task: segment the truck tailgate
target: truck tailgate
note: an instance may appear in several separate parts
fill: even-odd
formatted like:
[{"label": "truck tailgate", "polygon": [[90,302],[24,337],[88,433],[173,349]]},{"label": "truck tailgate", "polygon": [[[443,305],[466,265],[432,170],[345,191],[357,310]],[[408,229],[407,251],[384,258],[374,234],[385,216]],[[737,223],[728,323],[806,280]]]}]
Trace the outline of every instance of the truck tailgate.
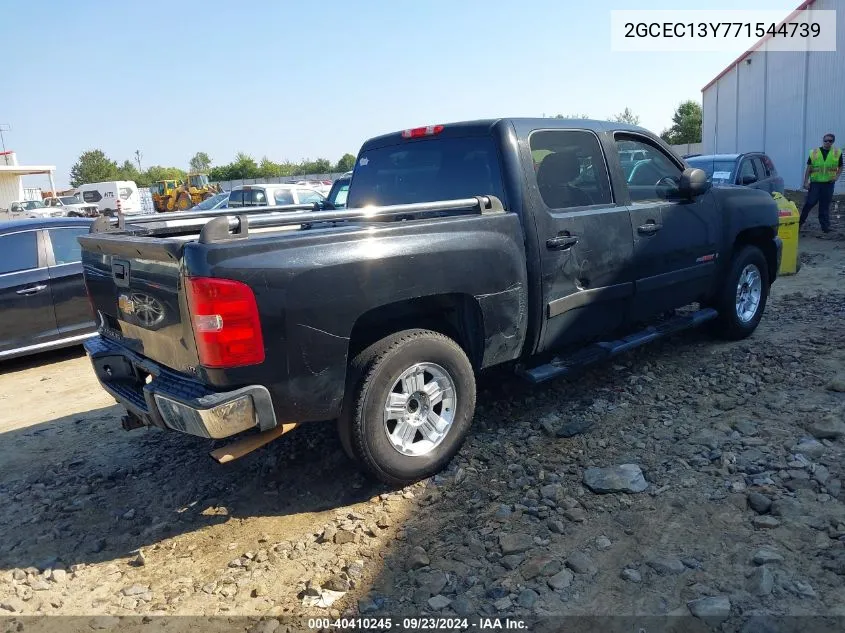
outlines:
[{"label": "truck tailgate", "polygon": [[82,248],[82,261],[85,280],[94,308],[102,317],[102,335],[119,342],[137,353],[177,371],[195,373],[199,361],[186,302],[181,275],[181,258],[182,244],[177,240],[151,240],[140,237],[99,235],[90,234],[79,238]]}]

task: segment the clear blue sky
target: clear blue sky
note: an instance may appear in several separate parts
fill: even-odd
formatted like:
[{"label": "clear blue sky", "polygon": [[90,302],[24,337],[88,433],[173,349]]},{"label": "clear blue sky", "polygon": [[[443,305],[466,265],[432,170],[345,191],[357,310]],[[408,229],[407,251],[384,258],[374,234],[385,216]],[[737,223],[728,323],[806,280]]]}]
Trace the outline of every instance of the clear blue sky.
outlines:
[{"label": "clear blue sky", "polygon": [[[5,3],[0,28],[4,57],[0,70],[0,123],[9,123],[13,130],[5,134],[7,148],[16,150],[20,163],[57,165],[56,186],[67,187],[70,168],[82,151],[98,147],[120,164],[140,148],[144,168],[152,164],[185,167],[195,151],[206,151],[216,165],[230,162],[238,151],[278,161],[325,158],[335,161],[346,152],[356,153],[365,138],[385,132],[432,123],[497,116],[533,116],[582,113],[606,119],[628,107],[641,118],[640,124],[657,132],[668,126],[677,103],[687,99],[701,100],[701,88],[736,57],[736,53],[613,53],[610,49],[610,10],[615,9],[701,9],[700,1],[664,0],[585,2],[538,0],[499,3],[494,0],[369,0],[364,2],[204,1],[125,0],[120,2],[31,0]],[[711,0],[709,8],[783,9],[784,18],[799,0],[744,0],[740,8],[735,2]],[[46,176],[27,183],[47,188]]]}]

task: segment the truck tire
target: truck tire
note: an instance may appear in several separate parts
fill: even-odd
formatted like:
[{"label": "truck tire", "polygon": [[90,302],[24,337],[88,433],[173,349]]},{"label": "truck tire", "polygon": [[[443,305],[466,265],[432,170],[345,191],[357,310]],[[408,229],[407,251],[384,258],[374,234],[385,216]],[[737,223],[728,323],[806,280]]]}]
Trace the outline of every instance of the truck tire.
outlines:
[{"label": "truck tire", "polygon": [[393,334],[369,346],[355,357],[350,366],[347,397],[339,424],[341,442],[371,477],[390,485],[405,485],[431,476],[442,470],[458,451],[467,436],[475,410],[476,386],[472,365],[461,347],[453,340],[437,332],[413,328]]},{"label": "truck tire", "polygon": [[751,335],[759,324],[767,302],[769,290],[769,277],[767,264],[764,254],[757,246],[747,245],[735,252],[723,287],[716,299],[714,305],[719,314],[715,324],[716,333],[722,338],[729,340],[741,340]]}]

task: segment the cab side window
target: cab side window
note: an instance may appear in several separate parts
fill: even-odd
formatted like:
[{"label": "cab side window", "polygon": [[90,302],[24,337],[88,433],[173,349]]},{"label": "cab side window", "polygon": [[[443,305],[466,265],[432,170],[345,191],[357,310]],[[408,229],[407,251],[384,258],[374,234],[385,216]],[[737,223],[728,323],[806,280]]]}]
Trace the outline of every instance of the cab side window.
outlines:
[{"label": "cab side window", "polygon": [[597,205],[608,205],[612,203],[612,192],[604,158],[597,138],[592,132],[567,130],[544,130],[532,133],[529,142],[534,161],[537,186],[544,203],[551,209],[565,209]]},{"label": "cab side window", "polygon": [[744,159],[741,164],[738,177],[738,184],[742,185],[745,184],[750,184],[757,181],[757,175],[755,171],[753,163],[751,159]]},{"label": "cab side window", "polygon": [[615,141],[617,152],[630,196],[633,202],[664,200],[673,197],[677,192],[682,169],[660,148],[634,136],[623,134],[616,134]]},{"label": "cab side window", "polygon": [[244,204],[244,194],[243,190],[235,190],[230,192],[228,203],[228,207],[242,207]]},{"label": "cab side window", "polygon": [[80,236],[89,233],[88,229],[64,228],[58,228],[54,229],[48,229],[48,232],[56,265],[81,262],[81,246],[77,239]]},{"label": "cab side window", "polygon": [[4,274],[34,269],[38,268],[38,255],[37,238],[35,230],[0,236],[0,274]]}]

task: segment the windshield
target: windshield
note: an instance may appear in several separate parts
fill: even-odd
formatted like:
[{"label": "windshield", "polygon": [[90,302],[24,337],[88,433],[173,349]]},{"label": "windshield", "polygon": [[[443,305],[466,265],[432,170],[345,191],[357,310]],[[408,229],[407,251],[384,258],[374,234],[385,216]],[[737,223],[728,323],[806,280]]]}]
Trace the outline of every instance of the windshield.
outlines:
[{"label": "windshield", "polygon": [[492,137],[466,137],[462,138],[440,138],[404,143],[363,151],[358,160],[348,194],[347,205],[350,209],[373,205],[387,205],[461,199],[482,195],[492,195],[504,200],[503,189],[497,152]]},{"label": "windshield", "polygon": [[61,202],[66,205],[70,205],[79,204],[80,202],[79,198],[68,196],[64,196],[66,197],[60,197]]},{"label": "windshield", "polygon": [[214,208],[219,203],[225,199],[228,199],[229,193],[225,192],[213,196],[201,202],[192,208],[195,210],[210,210]]},{"label": "windshield", "polygon": [[733,171],[735,167],[735,160],[716,160],[706,157],[695,157],[686,159],[686,162],[692,167],[702,169],[707,174],[708,178],[715,182],[733,182]]},{"label": "windshield", "polygon": [[201,188],[207,186],[209,183],[209,178],[205,175],[191,175],[190,178],[190,185],[196,188]]},{"label": "windshield", "polygon": [[46,208],[46,205],[41,201],[28,201],[24,203],[24,208],[29,210],[36,208]]}]

